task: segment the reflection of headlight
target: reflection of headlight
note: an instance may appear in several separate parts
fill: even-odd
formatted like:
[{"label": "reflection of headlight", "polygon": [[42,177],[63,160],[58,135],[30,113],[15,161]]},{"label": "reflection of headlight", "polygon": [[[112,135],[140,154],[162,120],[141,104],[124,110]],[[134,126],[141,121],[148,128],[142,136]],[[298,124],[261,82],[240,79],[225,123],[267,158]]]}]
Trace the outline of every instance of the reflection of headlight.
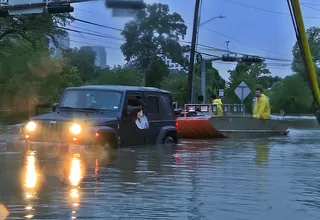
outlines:
[{"label": "reflection of headlight", "polygon": [[71,133],[75,135],[76,135],[80,134],[81,130],[81,126],[77,124],[73,124],[70,128],[69,130],[70,132]]},{"label": "reflection of headlight", "polygon": [[36,123],[33,121],[29,121],[26,125],[25,127],[28,132],[33,132],[36,128]]}]

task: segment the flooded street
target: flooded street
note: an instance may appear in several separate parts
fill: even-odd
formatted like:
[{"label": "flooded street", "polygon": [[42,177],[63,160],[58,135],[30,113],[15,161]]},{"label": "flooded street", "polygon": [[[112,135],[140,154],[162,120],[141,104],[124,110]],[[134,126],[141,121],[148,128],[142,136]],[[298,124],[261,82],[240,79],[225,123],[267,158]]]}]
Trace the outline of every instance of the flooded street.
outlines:
[{"label": "flooded street", "polygon": [[7,150],[0,150],[0,203],[6,206],[10,213],[9,219],[166,219],[222,219],[226,220],[245,219],[320,219],[320,151],[319,146],[320,130],[303,126],[304,129],[291,129],[290,136],[258,140],[183,141],[176,149],[162,146],[142,147],[121,149],[116,152],[108,152],[115,156],[77,155],[57,158],[50,155],[44,155],[39,159],[36,151],[25,156],[22,152],[10,150],[10,143]]}]

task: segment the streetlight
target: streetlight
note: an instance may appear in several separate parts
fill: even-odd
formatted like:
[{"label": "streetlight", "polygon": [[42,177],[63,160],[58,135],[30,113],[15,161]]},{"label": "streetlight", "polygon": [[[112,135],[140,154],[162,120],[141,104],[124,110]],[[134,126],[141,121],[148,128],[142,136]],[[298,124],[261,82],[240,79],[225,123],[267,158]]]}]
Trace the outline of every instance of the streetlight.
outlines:
[{"label": "streetlight", "polygon": [[221,15],[220,16],[216,16],[209,19],[199,24],[199,26],[203,26],[204,24],[209,22],[215,19],[222,19],[227,17]]},{"label": "streetlight", "polygon": [[[227,17],[220,15],[218,16],[216,16],[209,19],[199,24],[198,23],[197,29],[196,46],[196,51],[198,51],[198,47],[199,33],[199,28],[206,23],[207,23],[215,19],[222,19]],[[193,103],[194,101],[194,80],[192,83],[192,87],[191,89],[192,93],[192,97],[191,99]],[[199,23],[200,21],[200,19],[201,15],[200,13],[198,20]],[[193,72],[194,74],[195,72],[195,67],[194,65]],[[205,75],[201,75],[203,76],[201,78],[205,77]],[[201,80],[202,84],[203,84],[203,79]],[[201,85],[204,86],[206,85]],[[203,92],[202,93],[203,95]],[[204,99],[205,101],[205,98]]]}]

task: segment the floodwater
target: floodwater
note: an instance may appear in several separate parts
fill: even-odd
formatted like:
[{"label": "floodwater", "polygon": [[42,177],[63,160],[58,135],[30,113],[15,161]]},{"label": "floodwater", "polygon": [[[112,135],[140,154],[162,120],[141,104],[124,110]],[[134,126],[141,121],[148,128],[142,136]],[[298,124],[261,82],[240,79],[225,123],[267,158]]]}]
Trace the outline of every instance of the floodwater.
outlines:
[{"label": "floodwater", "polygon": [[[51,154],[44,155],[33,152],[26,156],[7,141],[7,148],[0,146],[0,192],[0,201],[10,213],[8,219],[170,219],[221,219],[225,220],[248,219],[253,220],[320,219],[320,150],[319,145],[320,131],[313,120],[303,120],[295,119],[289,136],[258,140],[183,141],[179,146],[171,148],[162,146],[155,146],[120,149],[116,152],[105,152],[105,154],[71,155],[63,157],[56,157]],[[3,135],[0,139],[5,140]]]}]

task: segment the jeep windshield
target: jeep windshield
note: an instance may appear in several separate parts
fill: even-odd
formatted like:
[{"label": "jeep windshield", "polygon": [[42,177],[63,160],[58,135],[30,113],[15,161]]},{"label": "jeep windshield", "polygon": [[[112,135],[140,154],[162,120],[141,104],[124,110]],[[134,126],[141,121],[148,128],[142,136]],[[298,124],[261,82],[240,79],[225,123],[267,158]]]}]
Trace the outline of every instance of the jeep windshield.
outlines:
[{"label": "jeep windshield", "polygon": [[64,93],[59,106],[60,109],[64,109],[85,110],[100,111],[107,110],[118,111],[120,108],[120,104],[122,96],[122,93],[114,91],[102,90],[94,90],[74,89],[66,90]]}]

